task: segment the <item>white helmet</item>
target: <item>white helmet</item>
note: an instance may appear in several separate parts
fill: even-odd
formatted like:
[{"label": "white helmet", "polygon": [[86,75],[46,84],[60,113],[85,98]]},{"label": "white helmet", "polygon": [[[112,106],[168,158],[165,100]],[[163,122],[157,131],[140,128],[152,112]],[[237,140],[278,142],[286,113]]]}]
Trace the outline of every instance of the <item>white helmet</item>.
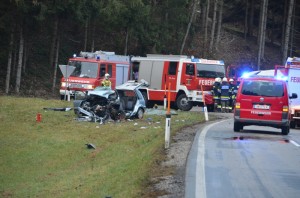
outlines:
[{"label": "white helmet", "polygon": [[228,81],[226,77],[224,77],[222,81],[225,82],[227,82]]},{"label": "white helmet", "polygon": [[107,72],[105,75],[106,78],[110,77],[110,76]]},{"label": "white helmet", "polygon": [[215,77],[215,82],[221,82],[221,78],[217,77],[216,79]]},{"label": "white helmet", "polygon": [[235,81],[231,78],[229,81],[230,82],[231,82]]}]

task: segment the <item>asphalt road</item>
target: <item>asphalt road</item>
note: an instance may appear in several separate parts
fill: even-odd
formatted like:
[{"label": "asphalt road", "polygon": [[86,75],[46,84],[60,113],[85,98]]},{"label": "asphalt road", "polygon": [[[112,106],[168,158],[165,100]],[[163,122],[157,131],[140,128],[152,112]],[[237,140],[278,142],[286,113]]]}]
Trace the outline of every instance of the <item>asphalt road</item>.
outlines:
[{"label": "asphalt road", "polygon": [[189,154],[186,170],[185,195],[186,198],[209,198],[228,197],[232,198],[237,197],[246,197],[283,198],[281,197],[289,198],[300,197],[300,129],[291,130],[288,136],[281,135],[281,130],[269,127],[250,126],[244,127],[244,131],[237,133],[233,131],[233,119],[228,119],[220,122],[213,123],[205,127],[201,132],[197,132],[195,139]]}]

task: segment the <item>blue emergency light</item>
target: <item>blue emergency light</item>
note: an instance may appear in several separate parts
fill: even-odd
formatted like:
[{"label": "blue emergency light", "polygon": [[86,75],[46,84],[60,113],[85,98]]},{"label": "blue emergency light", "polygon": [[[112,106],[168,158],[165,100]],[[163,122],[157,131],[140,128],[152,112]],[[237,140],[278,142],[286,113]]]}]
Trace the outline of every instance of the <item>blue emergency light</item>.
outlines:
[{"label": "blue emergency light", "polygon": [[286,76],[276,76],[277,81],[278,80],[287,81],[288,79],[288,77]]},{"label": "blue emergency light", "polygon": [[244,78],[248,78],[250,75],[250,73],[246,72],[244,72],[241,77]]}]

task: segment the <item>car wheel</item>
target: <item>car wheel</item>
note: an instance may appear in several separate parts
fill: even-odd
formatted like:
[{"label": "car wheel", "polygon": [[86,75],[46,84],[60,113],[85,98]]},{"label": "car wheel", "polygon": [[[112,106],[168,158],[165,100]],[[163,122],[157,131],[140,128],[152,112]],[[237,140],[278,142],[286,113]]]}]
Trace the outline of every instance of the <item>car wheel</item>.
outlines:
[{"label": "car wheel", "polygon": [[144,115],[144,110],[140,108],[139,108],[137,112],[136,116],[138,119],[142,119]]},{"label": "car wheel", "polygon": [[295,129],[296,125],[295,121],[291,121],[290,124],[290,128]]},{"label": "car wheel", "polygon": [[290,127],[289,126],[286,126],[282,127],[281,131],[282,129],[282,135],[288,135],[290,130]]},{"label": "car wheel", "polygon": [[234,132],[241,132],[239,131],[243,128],[241,124],[237,122],[234,122]]},{"label": "car wheel", "polygon": [[183,111],[188,111],[192,109],[193,105],[191,101],[188,101],[188,100],[185,94],[181,94],[181,96],[180,94],[176,101],[176,103],[179,109]]}]

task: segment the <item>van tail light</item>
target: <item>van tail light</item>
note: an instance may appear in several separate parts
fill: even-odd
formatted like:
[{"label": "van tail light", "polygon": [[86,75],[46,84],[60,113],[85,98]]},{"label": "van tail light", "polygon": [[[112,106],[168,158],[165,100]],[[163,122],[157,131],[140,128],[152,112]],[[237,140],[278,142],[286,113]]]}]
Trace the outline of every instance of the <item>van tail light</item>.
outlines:
[{"label": "van tail light", "polygon": [[289,110],[288,106],[283,106],[282,112],[283,111],[284,112],[288,112]]},{"label": "van tail light", "polygon": [[240,109],[240,103],[238,101],[235,105],[236,110],[237,109]]}]

